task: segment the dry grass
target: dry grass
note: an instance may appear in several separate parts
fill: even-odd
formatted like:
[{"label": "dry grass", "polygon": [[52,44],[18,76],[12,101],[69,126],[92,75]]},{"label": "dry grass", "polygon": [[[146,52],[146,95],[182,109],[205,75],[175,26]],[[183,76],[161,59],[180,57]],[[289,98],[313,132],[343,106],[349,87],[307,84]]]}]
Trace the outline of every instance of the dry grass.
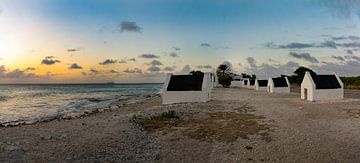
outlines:
[{"label": "dry grass", "polygon": [[219,142],[228,143],[236,141],[238,138],[249,139],[249,135],[255,135],[260,136],[263,140],[267,142],[271,141],[271,138],[269,134],[270,129],[269,125],[265,124],[260,124],[260,120],[265,118],[264,117],[255,115],[251,113],[254,109],[250,107],[246,106],[242,106],[230,112],[221,112],[199,113],[195,113],[189,114],[174,118],[164,117],[160,115],[147,118],[137,116],[133,117],[131,121],[137,123],[144,129],[149,132],[153,132],[160,131],[165,134],[172,131],[177,130],[182,130],[183,135],[196,139],[203,141],[211,142],[215,141]]}]

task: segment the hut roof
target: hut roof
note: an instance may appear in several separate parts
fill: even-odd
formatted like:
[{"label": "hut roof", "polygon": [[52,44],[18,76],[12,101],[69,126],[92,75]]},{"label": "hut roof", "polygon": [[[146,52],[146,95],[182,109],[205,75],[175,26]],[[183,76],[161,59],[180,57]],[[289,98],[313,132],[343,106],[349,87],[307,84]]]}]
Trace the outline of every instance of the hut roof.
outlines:
[{"label": "hut roof", "polygon": [[168,86],[167,91],[200,91],[202,90],[202,86],[204,75],[172,75]]},{"label": "hut roof", "polygon": [[278,78],[272,78],[274,85],[274,87],[288,87],[288,85],[286,79],[282,77]]},{"label": "hut roof", "polygon": [[336,89],[341,88],[341,86],[335,75],[313,75],[315,74],[311,75],[313,80],[314,80],[315,86],[316,84],[316,89]]},{"label": "hut roof", "polygon": [[268,80],[258,80],[259,87],[266,87],[268,83]]}]

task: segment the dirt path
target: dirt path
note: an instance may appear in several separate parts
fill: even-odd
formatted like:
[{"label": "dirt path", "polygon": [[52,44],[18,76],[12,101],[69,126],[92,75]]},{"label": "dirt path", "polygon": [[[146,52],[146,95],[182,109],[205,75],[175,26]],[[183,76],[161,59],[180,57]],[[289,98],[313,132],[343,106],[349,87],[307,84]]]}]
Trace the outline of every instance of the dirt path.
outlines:
[{"label": "dirt path", "polygon": [[[133,162],[140,161],[179,162],[237,162],[252,161],[259,162],[263,161],[330,162],[360,162],[360,100],[354,99],[347,99],[339,102],[327,103],[315,103],[300,101],[297,94],[269,94],[246,89],[232,88],[230,89],[215,89],[213,93],[213,100],[208,103],[182,104],[162,106],[160,97],[155,97],[140,103],[127,105],[115,110],[77,119],[55,121],[26,126],[7,128],[0,128],[0,161],[21,161],[34,162],[57,161],[78,161],[82,162],[95,161],[104,161]],[[175,110],[181,118],[164,127],[156,129],[150,133],[130,121],[134,114],[150,117],[169,110]],[[240,122],[247,125],[232,125]]]}]

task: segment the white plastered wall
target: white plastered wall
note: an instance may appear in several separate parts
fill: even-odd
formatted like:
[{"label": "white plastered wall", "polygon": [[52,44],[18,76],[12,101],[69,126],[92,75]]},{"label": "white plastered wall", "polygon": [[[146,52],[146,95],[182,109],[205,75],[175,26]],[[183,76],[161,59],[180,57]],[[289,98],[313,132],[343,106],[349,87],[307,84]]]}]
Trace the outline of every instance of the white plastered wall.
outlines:
[{"label": "white plastered wall", "polygon": [[268,86],[267,91],[271,93],[290,93],[290,82],[289,82],[287,77],[285,77],[288,87],[274,87],[274,84],[272,78],[269,78],[268,82]]},{"label": "white plastered wall", "polygon": [[163,104],[186,103],[184,102],[206,102],[210,101],[210,96],[212,88],[212,84],[210,80],[210,74],[206,73],[205,72],[202,86],[202,90],[200,91],[167,91],[167,88],[169,84],[172,74],[167,74],[166,77],[163,89],[162,100],[163,98]]},{"label": "white plastered wall", "polygon": [[[337,75],[338,74],[334,73],[337,79],[341,86],[341,88],[337,89],[316,89],[316,86],[309,72],[306,72],[303,80],[301,84],[301,99],[311,101],[323,101],[330,100],[343,99],[344,97],[344,95],[343,84],[341,80]],[[305,89],[307,89],[307,97],[305,97]]]}]

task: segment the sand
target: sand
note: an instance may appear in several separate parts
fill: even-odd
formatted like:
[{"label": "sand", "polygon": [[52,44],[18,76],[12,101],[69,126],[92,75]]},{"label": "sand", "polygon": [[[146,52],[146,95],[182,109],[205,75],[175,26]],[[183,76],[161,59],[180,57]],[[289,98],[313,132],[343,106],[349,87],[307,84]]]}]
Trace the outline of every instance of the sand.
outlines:
[{"label": "sand", "polygon": [[[151,161],[156,162],[256,162],[360,162],[360,99],[347,99],[329,102],[312,102],[300,101],[298,93],[284,94],[272,94],[239,88],[218,88],[213,91],[211,102],[205,103],[188,103],[172,105],[161,105],[161,97],[153,97],[138,103],[126,105],[103,112],[80,118],[65,120],[59,120],[15,127],[0,128],[0,161],[12,161],[43,162],[50,161],[61,162],[65,161],[88,162],[100,161],[131,162]],[[175,110],[184,122],[175,126],[170,125],[166,127],[149,132],[138,125],[129,121],[134,115],[153,116],[168,110]],[[237,122],[235,118],[248,118],[261,116],[261,118],[249,121],[249,125],[264,129],[247,132],[247,126],[228,128],[231,119]],[[208,115],[227,115],[223,117],[215,117],[216,123],[208,125],[214,126],[222,132],[214,132],[215,136],[209,135],[202,137],[190,131],[204,132],[206,126],[205,122],[210,123]],[[235,136],[240,133],[233,130],[241,130],[241,133],[246,132],[247,138],[241,137],[225,139],[229,136]],[[239,116],[243,111],[245,116]],[[264,140],[264,135],[270,138]],[[226,112],[230,114],[218,114]]]}]

